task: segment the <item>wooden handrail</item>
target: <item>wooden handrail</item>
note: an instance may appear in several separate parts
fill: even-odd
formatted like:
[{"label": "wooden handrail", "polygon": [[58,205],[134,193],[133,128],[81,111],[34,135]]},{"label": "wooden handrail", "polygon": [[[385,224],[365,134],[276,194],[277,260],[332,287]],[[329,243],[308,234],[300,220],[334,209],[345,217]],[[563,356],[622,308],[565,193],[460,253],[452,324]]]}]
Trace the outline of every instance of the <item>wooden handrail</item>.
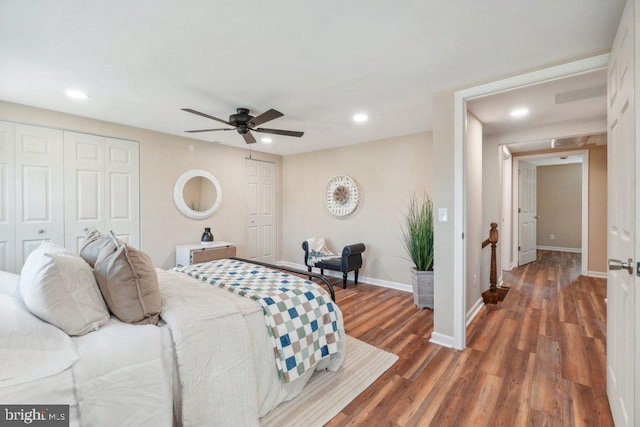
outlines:
[{"label": "wooden handrail", "polygon": [[482,249],[491,243],[490,279],[490,288],[482,294],[485,304],[497,304],[504,299],[507,291],[503,288],[498,288],[497,283],[497,272],[496,249],[499,238],[499,234],[497,228],[497,223],[493,222],[490,225],[490,229],[489,238],[488,238],[482,242]]}]

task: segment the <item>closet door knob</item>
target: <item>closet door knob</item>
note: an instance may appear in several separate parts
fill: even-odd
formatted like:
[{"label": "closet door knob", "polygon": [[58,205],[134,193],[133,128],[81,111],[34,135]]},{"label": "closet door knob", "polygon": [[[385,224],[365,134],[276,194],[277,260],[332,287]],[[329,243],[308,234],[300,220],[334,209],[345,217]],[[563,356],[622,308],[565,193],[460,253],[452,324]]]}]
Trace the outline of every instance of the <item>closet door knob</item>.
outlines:
[{"label": "closet door knob", "polygon": [[46,233],[46,230],[42,229],[40,229],[39,231],[38,229],[38,234],[42,234]]}]

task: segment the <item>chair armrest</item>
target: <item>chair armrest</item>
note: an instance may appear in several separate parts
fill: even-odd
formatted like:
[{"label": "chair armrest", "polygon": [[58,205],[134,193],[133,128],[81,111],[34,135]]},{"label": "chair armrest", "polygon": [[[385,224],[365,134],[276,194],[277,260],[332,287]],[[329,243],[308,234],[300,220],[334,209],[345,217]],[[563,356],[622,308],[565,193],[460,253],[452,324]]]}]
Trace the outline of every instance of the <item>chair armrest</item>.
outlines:
[{"label": "chair armrest", "polygon": [[362,243],[358,243],[356,244],[348,245],[343,248],[342,255],[343,258],[351,256],[360,254],[365,251],[365,245]]},{"label": "chair armrest", "polygon": [[302,244],[302,247],[305,253],[304,256],[304,263],[307,267],[311,267],[307,264],[308,254],[308,243],[305,239]]}]

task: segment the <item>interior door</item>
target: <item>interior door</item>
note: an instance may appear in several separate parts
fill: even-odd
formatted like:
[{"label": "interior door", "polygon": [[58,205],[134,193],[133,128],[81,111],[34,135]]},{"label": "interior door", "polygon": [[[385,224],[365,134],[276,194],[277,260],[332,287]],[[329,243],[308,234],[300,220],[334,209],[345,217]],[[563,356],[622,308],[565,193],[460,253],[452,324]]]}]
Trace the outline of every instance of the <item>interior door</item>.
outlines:
[{"label": "interior door", "polygon": [[15,155],[14,132],[14,124],[0,121],[0,270],[3,271],[15,272],[15,211],[14,207],[15,195],[14,191],[15,187],[14,157]]},{"label": "interior door", "polygon": [[634,273],[615,264],[615,259],[633,264],[629,259],[634,257],[635,235],[635,174],[636,170],[635,149],[635,70],[633,1],[628,1],[625,8],[612,49],[608,70],[608,240],[609,271],[607,278],[607,391],[614,421],[617,426],[631,426],[636,424],[634,397],[636,339],[635,334],[636,311]]},{"label": "interior door", "polygon": [[519,250],[518,262],[520,266],[535,261],[537,257],[537,216],[536,212],[537,208],[537,200],[536,177],[537,167],[531,163],[520,161],[518,170],[519,194],[518,202],[519,204],[518,214],[519,228]]},{"label": "interior door", "polygon": [[103,232],[105,220],[104,215],[104,137],[64,131],[65,198],[65,246],[76,254],[83,247],[85,234],[92,226]]},{"label": "interior door", "polygon": [[277,222],[276,201],[276,167],[275,163],[247,159],[246,163],[247,193],[247,258],[272,263],[276,262],[276,226]]},{"label": "interior door", "polygon": [[54,129],[17,124],[15,124],[15,134],[16,230],[16,270],[20,270],[27,256],[45,240],[51,240],[60,245],[64,246],[63,164],[63,131]]},{"label": "interior door", "polygon": [[114,232],[117,237],[135,247],[140,248],[140,221],[139,146],[137,142],[104,137],[105,143],[105,230]]}]

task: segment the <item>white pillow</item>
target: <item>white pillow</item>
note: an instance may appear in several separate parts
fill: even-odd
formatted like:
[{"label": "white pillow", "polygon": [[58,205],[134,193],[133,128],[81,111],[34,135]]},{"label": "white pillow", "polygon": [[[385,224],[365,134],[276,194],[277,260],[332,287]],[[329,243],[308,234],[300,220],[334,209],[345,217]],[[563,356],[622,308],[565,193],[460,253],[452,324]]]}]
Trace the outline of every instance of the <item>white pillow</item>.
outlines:
[{"label": "white pillow", "polygon": [[84,260],[59,246],[46,241],[29,255],[22,270],[20,282],[20,292],[27,308],[38,317],[58,327],[70,335],[82,335],[95,330],[109,321],[110,315],[98,287],[91,267]]},{"label": "white pillow", "polygon": [[8,295],[14,297],[19,297],[20,295],[19,288],[20,276],[16,274],[8,272],[0,271],[0,294]]},{"label": "white pillow", "polygon": [[37,318],[30,313],[19,299],[0,294],[0,360],[0,388],[23,383],[53,375],[63,371],[73,365],[79,358],[77,350],[70,337],[54,326],[46,323]]}]

